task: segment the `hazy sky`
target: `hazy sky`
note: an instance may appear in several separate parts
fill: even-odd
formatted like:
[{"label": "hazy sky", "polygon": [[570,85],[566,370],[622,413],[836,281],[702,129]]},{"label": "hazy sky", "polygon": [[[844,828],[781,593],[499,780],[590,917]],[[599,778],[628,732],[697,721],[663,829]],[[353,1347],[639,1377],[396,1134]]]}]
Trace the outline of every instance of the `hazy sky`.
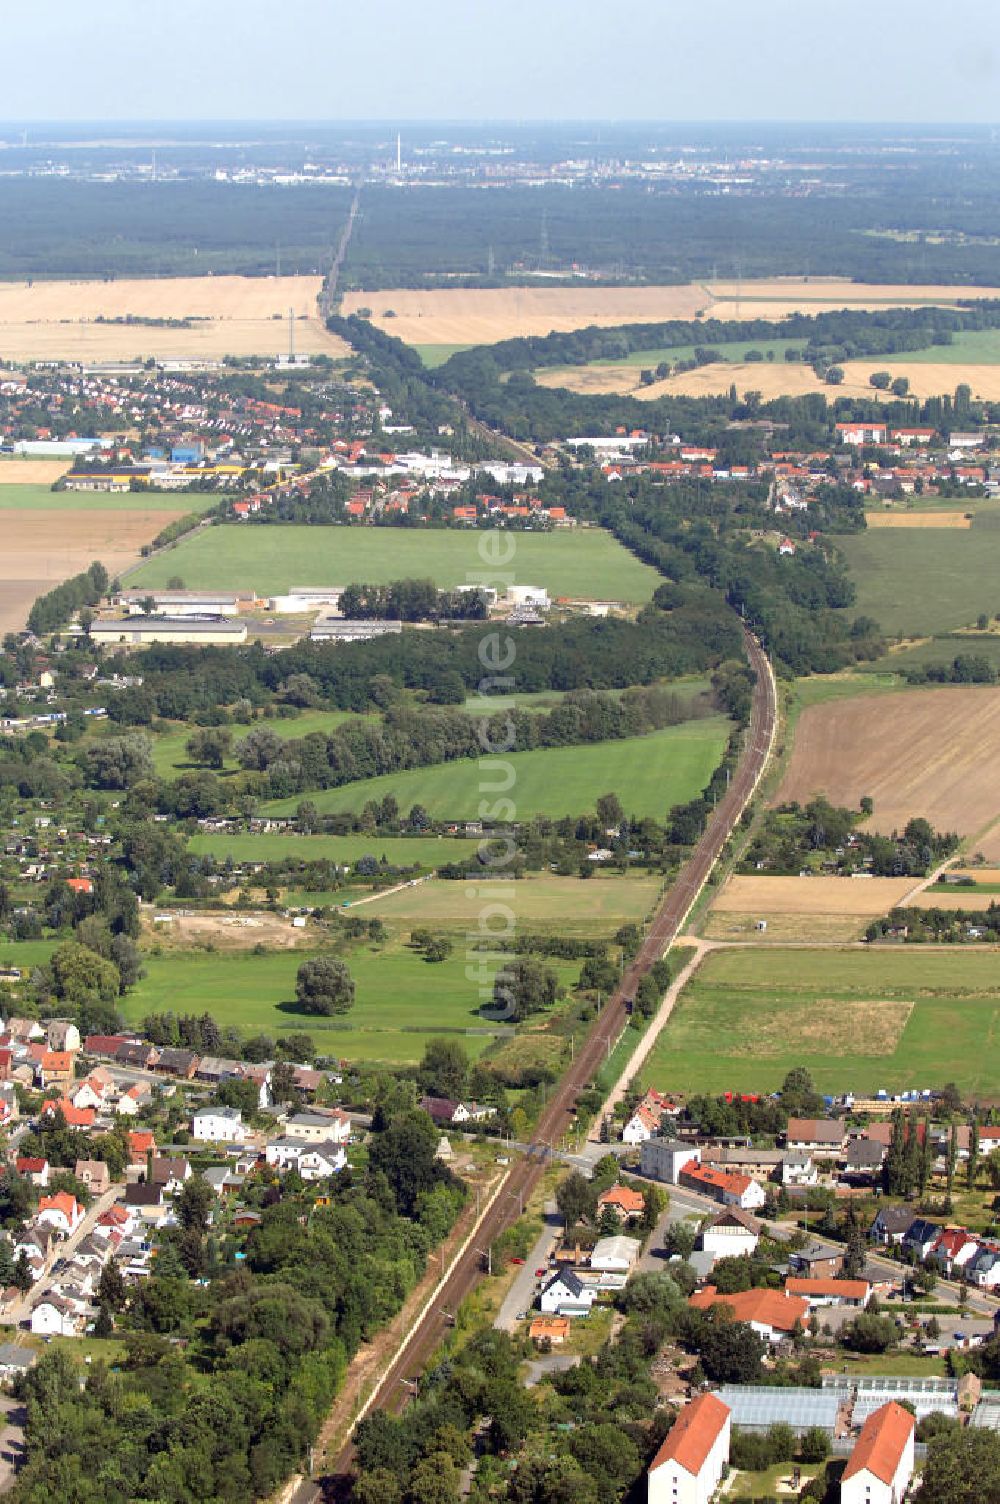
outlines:
[{"label": "hazy sky", "polygon": [[139,119],[751,119],[987,122],[1000,119],[1000,2],[973,0],[945,7],[935,0],[626,0],[284,0],[12,0],[3,7],[4,84],[0,113],[6,120]]}]

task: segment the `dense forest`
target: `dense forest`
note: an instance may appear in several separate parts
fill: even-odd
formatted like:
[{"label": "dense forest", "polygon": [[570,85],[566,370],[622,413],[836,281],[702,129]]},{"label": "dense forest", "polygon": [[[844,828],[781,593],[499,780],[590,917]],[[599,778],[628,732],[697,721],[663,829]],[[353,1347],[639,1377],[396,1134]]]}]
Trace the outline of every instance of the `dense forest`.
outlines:
[{"label": "dense forest", "polygon": [[613,190],[597,185],[512,186],[489,192],[459,185],[428,188],[367,187],[345,267],[344,286],[364,288],[453,284],[458,275],[477,285],[503,285],[508,268],[585,266],[605,279],[668,283],[781,275],[844,276],[864,282],[932,282],[990,285],[996,283],[996,160],[980,159],[975,177],[924,158],[902,183],[887,168],[839,170],[838,179],[806,195],[785,197],[763,187],[723,197],[672,184],[651,189],[647,183],[618,182]]}]

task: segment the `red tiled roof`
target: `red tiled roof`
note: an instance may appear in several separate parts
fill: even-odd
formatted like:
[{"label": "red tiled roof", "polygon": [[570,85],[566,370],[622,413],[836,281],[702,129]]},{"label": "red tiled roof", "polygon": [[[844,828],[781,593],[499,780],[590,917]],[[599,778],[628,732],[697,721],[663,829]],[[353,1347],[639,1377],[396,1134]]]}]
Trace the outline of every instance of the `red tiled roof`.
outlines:
[{"label": "red tiled roof", "polygon": [[842,1477],[842,1483],[866,1469],[887,1485],[891,1484],[915,1425],[914,1416],[895,1401],[891,1401],[870,1414],[864,1425]]},{"label": "red tiled roof", "polygon": [[764,1325],[779,1331],[792,1332],[797,1322],[803,1322],[808,1314],[808,1303],[803,1299],[770,1289],[756,1288],[743,1292],[721,1295],[714,1286],[710,1286],[690,1297],[688,1304],[692,1309],[705,1310],[716,1304],[725,1304],[731,1310],[735,1321]]},{"label": "red tiled roof", "polygon": [[697,1476],[731,1413],[728,1407],[714,1394],[706,1392],[684,1407],[650,1465],[650,1473],[671,1459],[693,1476]]}]

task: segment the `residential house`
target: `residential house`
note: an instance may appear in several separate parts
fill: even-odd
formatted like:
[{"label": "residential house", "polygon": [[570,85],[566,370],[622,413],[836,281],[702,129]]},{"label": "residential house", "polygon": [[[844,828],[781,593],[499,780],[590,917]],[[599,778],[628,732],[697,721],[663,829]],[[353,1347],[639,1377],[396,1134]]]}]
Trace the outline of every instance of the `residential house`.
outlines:
[{"label": "residential house", "polygon": [[811,1279],[826,1278],[835,1278],[841,1274],[844,1263],[844,1252],[835,1245],[813,1241],[801,1249],[790,1252],[788,1256],[788,1266],[792,1273]]},{"label": "residential house", "polygon": [[190,1179],[193,1173],[189,1161],[183,1157],[156,1156],[152,1163],[149,1179],[150,1184],[161,1187],[166,1193],[172,1195],[182,1189],[185,1182]]},{"label": "residential house", "polygon": [[979,1248],[965,1267],[969,1282],[982,1289],[993,1289],[1000,1285],[1000,1250],[990,1244]]},{"label": "residential house", "polygon": [[660,1134],[664,1116],[675,1118],[680,1109],[680,1104],[673,1099],[650,1088],[638,1104],[629,1119],[625,1122],[622,1133],[622,1138],[625,1143],[634,1145],[643,1143]]},{"label": "residential house", "polygon": [[867,1138],[855,1138],[848,1144],[843,1174],[844,1178],[859,1183],[872,1183],[881,1176],[882,1166],[887,1152],[884,1146],[878,1142]]},{"label": "residential house", "polygon": [[914,1463],[915,1420],[913,1414],[895,1401],[890,1401],[869,1415],[864,1424],[841,1479],[841,1504],[902,1504],[913,1473]]},{"label": "residential house", "polygon": [[49,1049],[55,1051],[75,1053],[81,1049],[81,1038],[77,1025],[69,1020],[50,1020],[46,1027],[46,1041]]},{"label": "residential house", "polygon": [[954,1270],[962,1268],[970,1262],[979,1250],[980,1244],[978,1239],[962,1228],[948,1228],[943,1232],[934,1245],[929,1255],[942,1269],[946,1277],[951,1278]]},{"label": "residential house", "polygon": [[623,1185],[617,1184],[600,1193],[596,1202],[598,1215],[606,1210],[612,1212],[620,1222],[628,1222],[642,1216],[645,1210],[645,1198],[642,1192]]},{"label": "residential house", "polygon": [[886,1206],[879,1210],[869,1230],[869,1240],[888,1246],[900,1245],[904,1237],[916,1219],[915,1212],[903,1206]]},{"label": "residential house", "polygon": [[922,1218],[915,1218],[900,1242],[902,1247],[916,1256],[919,1261],[923,1261],[929,1254],[944,1230],[942,1226]]},{"label": "residential house", "polygon": [[765,1204],[766,1194],[760,1183],[745,1175],[731,1174],[702,1165],[692,1159],[680,1169],[678,1183],[682,1186],[714,1199],[724,1205],[737,1206],[744,1210],[753,1210]]},{"label": "residential house", "polygon": [[74,1233],[84,1219],[84,1209],[69,1192],[59,1192],[52,1195],[40,1197],[35,1220],[38,1225],[47,1225],[67,1237]]},{"label": "residential house", "polygon": [[731,1431],[731,1411],[714,1393],[701,1394],[683,1407],[648,1469],[647,1480],[647,1504],[708,1504],[716,1492],[728,1463]]},{"label": "residential house", "polygon": [[15,1161],[15,1167],[17,1174],[24,1176],[35,1185],[43,1188],[48,1186],[51,1173],[50,1165],[46,1158],[27,1156],[20,1156]]},{"label": "residential house", "polygon": [[81,1109],[91,1109],[102,1111],[109,1107],[111,1098],[115,1092],[115,1083],[109,1073],[103,1067],[97,1067],[83,1080],[70,1086],[67,1092],[67,1096],[74,1106]]},{"label": "residential house", "polygon": [[701,1151],[699,1147],[676,1140],[659,1137],[652,1137],[642,1143],[640,1154],[640,1167],[642,1175],[677,1185],[682,1167],[692,1162],[696,1164],[701,1163]]},{"label": "residential house", "polygon": [[589,1261],[591,1269],[598,1272],[615,1273],[626,1273],[636,1264],[641,1246],[637,1239],[617,1235],[599,1239],[592,1250]]},{"label": "residential house", "polygon": [[810,1119],[789,1117],[786,1132],[786,1145],[788,1149],[810,1153],[814,1158],[837,1159],[842,1154],[846,1141],[846,1127],[844,1119]]},{"label": "residential house", "polygon": [[159,1072],[183,1079],[193,1079],[199,1063],[199,1056],[190,1050],[172,1047],[165,1047],[160,1049],[155,1069]]},{"label": "residential house", "polygon": [[247,1130],[242,1120],[240,1109],[220,1107],[210,1107],[195,1112],[192,1117],[192,1135],[195,1140],[201,1142],[222,1142],[241,1143],[245,1141]]},{"label": "residential house", "polygon": [[47,1049],[43,1054],[38,1067],[39,1082],[43,1089],[55,1087],[65,1091],[74,1080],[74,1053]]},{"label": "residential house", "polygon": [[820,1306],[845,1306],[862,1308],[866,1307],[873,1293],[870,1285],[865,1279],[833,1278],[808,1278],[789,1275],[785,1281],[785,1293],[806,1300],[811,1309]]},{"label": "residential house", "polygon": [[155,1135],[151,1129],[133,1129],[128,1132],[127,1137],[130,1153],[130,1164],[145,1166],[150,1156],[156,1152]]},{"label": "residential house", "polygon": [[125,1194],[124,1203],[129,1211],[145,1222],[158,1223],[167,1215],[170,1209],[162,1186],[143,1182],[138,1182],[127,1185]]},{"label": "residential house", "polygon": [[66,1298],[51,1292],[32,1309],[30,1320],[30,1328],[33,1334],[47,1336],[55,1335],[69,1337],[76,1336],[83,1326],[82,1318],[73,1309]]},{"label": "residential house", "polygon": [[753,1149],[741,1145],[714,1147],[702,1146],[701,1162],[726,1172],[746,1175],[763,1183],[769,1182],[778,1176],[786,1151],[778,1149]]},{"label": "residential house", "polygon": [[242,1190],[246,1182],[246,1175],[240,1171],[224,1166],[219,1167],[211,1167],[204,1171],[203,1177],[212,1188],[217,1196],[222,1197],[234,1194]]},{"label": "residential house", "polygon": [[731,1310],[734,1321],[747,1323],[770,1344],[775,1344],[791,1336],[798,1326],[804,1325],[810,1307],[804,1299],[771,1289],[757,1288],[733,1294],[721,1295],[713,1284],[691,1296],[688,1303],[692,1309],[707,1310],[717,1304],[724,1304]]},{"label": "residential house", "polygon": [[88,1131],[93,1128],[96,1115],[94,1108],[79,1108],[67,1099],[49,1099],[44,1102],[41,1111],[41,1117],[49,1118],[61,1113],[67,1127]]},{"label": "residential house", "polygon": [[572,1317],[589,1314],[596,1292],[582,1282],[572,1269],[567,1266],[560,1266],[543,1286],[539,1298],[539,1306],[542,1313],[548,1315],[563,1315]]},{"label": "residential house", "polygon": [[0,1382],[8,1382],[28,1372],[38,1360],[39,1353],[34,1349],[10,1343],[2,1343],[0,1347]]},{"label": "residential house", "polygon": [[751,1255],[756,1250],[762,1230],[762,1224],[749,1214],[737,1207],[730,1207],[710,1217],[702,1226],[700,1240],[702,1251],[720,1258],[725,1257]]},{"label": "residential house", "polygon": [[332,1142],[309,1143],[285,1137],[268,1143],[265,1149],[265,1157],[267,1164],[281,1171],[296,1170],[304,1180],[318,1180],[338,1172],[346,1166],[346,1154],[342,1146]]},{"label": "residential house", "polygon": [[805,1151],[787,1150],[783,1153],[780,1169],[781,1184],[786,1187],[811,1187],[818,1184],[818,1167],[814,1164],[811,1154]]},{"label": "residential house", "polygon": [[74,1172],[75,1178],[82,1184],[87,1187],[93,1197],[98,1198],[104,1194],[110,1189],[111,1179],[107,1164],[100,1160],[80,1159],[76,1162]]},{"label": "residential house", "polygon": [[351,1131],[351,1123],[348,1115],[338,1109],[330,1111],[301,1112],[289,1116],[285,1125],[285,1137],[309,1143],[331,1142],[341,1144],[348,1143]]}]

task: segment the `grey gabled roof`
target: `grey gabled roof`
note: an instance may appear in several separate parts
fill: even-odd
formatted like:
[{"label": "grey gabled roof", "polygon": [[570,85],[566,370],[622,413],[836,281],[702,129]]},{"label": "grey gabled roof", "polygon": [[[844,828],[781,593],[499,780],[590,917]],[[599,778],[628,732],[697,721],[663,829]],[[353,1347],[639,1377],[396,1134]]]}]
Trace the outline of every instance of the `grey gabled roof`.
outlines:
[{"label": "grey gabled roof", "polygon": [[553,1285],[560,1283],[574,1297],[579,1297],[586,1288],[573,1269],[566,1265],[560,1265],[547,1282],[543,1288],[543,1293],[548,1291]]}]

